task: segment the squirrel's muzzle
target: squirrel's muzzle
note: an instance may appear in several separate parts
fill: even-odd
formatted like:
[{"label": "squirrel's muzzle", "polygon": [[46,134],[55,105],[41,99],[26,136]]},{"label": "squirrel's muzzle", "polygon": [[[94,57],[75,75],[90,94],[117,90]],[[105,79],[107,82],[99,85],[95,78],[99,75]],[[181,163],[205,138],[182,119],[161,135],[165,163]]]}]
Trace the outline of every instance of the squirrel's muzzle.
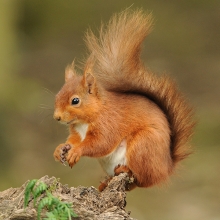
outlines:
[{"label": "squirrel's muzzle", "polygon": [[55,120],[60,121],[61,121],[62,118],[61,117],[60,113],[55,111],[53,117]]}]

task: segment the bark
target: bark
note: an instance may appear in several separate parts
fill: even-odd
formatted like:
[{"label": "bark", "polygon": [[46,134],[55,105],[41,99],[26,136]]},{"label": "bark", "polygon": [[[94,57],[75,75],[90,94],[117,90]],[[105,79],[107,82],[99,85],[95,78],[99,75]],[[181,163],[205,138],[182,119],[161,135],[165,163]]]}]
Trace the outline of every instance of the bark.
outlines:
[{"label": "bark", "polygon": [[[74,212],[79,216],[71,219],[84,220],[102,220],[107,219],[122,220],[134,220],[130,215],[130,213],[125,211],[126,202],[126,198],[125,185],[129,181],[129,177],[124,173],[113,178],[103,192],[99,192],[94,186],[86,187],[80,186],[76,188],[74,187],[68,187],[68,185],[63,185],[54,177],[50,178],[47,176],[42,177],[39,181],[46,183],[52,190],[52,194],[61,200],[73,204],[73,208]],[[10,188],[0,193],[0,219],[9,220],[33,220],[37,219],[37,212],[34,206],[33,202],[33,198],[31,197],[27,208],[24,209],[24,194],[25,188],[29,181],[28,181],[19,188]],[[46,195],[42,194],[41,198]],[[45,217],[43,213],[42,218]]]}]

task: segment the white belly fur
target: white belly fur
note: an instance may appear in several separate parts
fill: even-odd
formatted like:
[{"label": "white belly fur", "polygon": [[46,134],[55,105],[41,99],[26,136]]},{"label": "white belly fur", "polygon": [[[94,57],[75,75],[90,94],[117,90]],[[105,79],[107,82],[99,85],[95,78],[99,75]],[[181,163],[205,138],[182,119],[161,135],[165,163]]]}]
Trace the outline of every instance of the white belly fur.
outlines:
[{"label": "white belly fur", "polygon": [[113,152],[108,155],[104,157],[98,158],[99,163],[100,163],[106,173],[110,176],[114,176],[114,170],[116,166],[120,164],[121,165],[126,165],[126,153],[127,145],[126,140],[123,140],[120,144]]}]

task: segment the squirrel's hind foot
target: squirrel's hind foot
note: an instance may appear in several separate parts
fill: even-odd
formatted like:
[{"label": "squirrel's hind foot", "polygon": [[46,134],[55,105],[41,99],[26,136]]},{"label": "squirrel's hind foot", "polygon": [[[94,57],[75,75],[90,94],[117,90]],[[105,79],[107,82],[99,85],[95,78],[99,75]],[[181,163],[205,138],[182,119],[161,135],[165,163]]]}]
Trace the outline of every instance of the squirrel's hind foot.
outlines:
[{"label": "squirrel's hind foot", "polygon": [[[135,178],[134,178],[131,170],[125,165],[120,165],[120,164],[116,166],[114,170],[114,175],[117,176],[121,173],[127,173],[129,177],[129,181],[126,182],[125,189],[126,191],[130,191],[134,189],[137,186],[135,182]],[[102,182],[101,183],[98,188],[101,193],[108,185],[108,184],[112,179],[112,177],[108,177]]]},{"label": "squirrel's hind foot", "polygon": [[116,166],[114,170],[115,176],[119,175],[121,173],[127,173],[129,177],[129,181],[127,182],[125,187],[126,191],[130,191],[134,189],[134,187],[135,189],[137,185],[136,185],[134,176],[133,175],[131,170],[125,165],[120,165],[120,164]]},{"label": "squirrel's hind foot", "polygon": [[132,172],[131,171],[126,165],[122,165],[118,164],[114,169],[114,172],[115,176],[119,175],[121,173],[127,173],[129,176],[130,178],[132,176]]}]

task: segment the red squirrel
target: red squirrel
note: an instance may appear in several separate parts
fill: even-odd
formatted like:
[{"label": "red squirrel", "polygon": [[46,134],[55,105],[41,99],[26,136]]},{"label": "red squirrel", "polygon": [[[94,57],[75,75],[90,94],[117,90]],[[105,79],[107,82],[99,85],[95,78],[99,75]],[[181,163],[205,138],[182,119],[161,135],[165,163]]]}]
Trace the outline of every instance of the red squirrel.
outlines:
[{"label": "red squirrel", "polygon": [[[188,105],[173,80],[166,76],[157,76],[147,70],[140,58],[141,44],[150,31],[152,24],[152,15],[147,15],[141,10],[126,10],[113,16],[107,25],[102,25],[98,37],[90,30],[86,34],[86,44],[89,51],[88,58],[85,62],[82,76],[74,69],[74,62],[65,69],[65,83],[56,96],[54,118],[61,123],[69,126],[70,133],[65,143],[59,145],[55,150],[54,155],[55,159],[61,162],[67,162],[71,168],[79,161],[80,157],[85,156],[97,158],[103,168],[110,178],[122,172],[126,172],[135,179],[128,188],[128,190],[138,187],[149,187],[166,180],[172,174],[177,163],[187,157],[190,152],[188,142],[193,130],[192,110]],[[108,182],[108,180],[100,185],[100,192],[104,189]]]}]

